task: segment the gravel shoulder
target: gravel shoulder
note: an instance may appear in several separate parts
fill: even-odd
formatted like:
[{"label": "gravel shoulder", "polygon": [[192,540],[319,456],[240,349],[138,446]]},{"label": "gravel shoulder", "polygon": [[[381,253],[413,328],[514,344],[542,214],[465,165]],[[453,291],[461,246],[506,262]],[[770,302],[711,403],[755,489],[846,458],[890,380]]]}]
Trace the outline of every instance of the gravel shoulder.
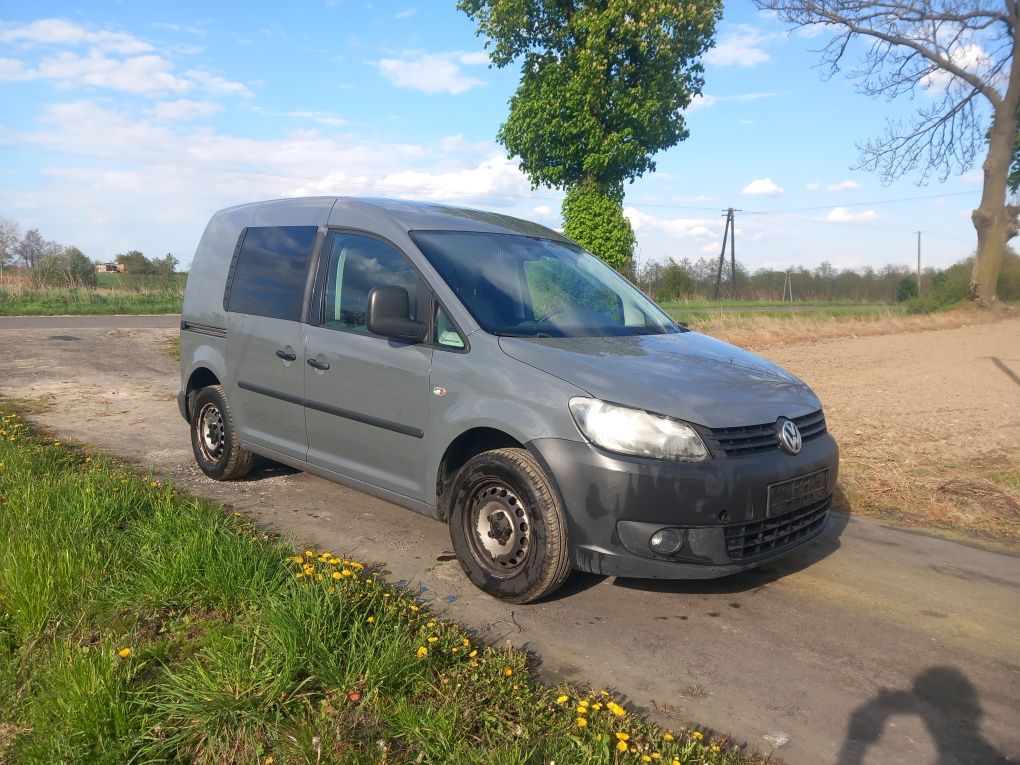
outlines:
[{"label": "gravel shoulder", "polygon": [[[473,590],[454,561],[445,526],[391,505],[290,469],[262,469],[245,481],[223,485],[206,479],[193,464],[186,427],[176,410],[177,363],[165,352],[177,329],[133,327],[128,320],[88,327],[71,318],[42,326],[0,327],[0,395],[46,403],[34,419],[64,439],[79,439],[126,458],[190,491],[226,503],[295,538],[380,565],[392,581],[404,581],[487,640],[507,640],[535,651],[547,677],[616,688],[637,706],[673,723],[697,720],[795,763],[1015,761],[1020,758],[1020,733],[1015,724],[1020,698],[1020,558],[898,526],[842,516],[820,543],[759,570],[713,582],[650,582],[575,575],[555,598],[531,607],[511,607]],[[939,465],[1008,464],[1020,434],[1020,319],[948,329],[791,345],[770,349],[766,355],[802,376],[819,393],[850,473],[930,471]]]}]

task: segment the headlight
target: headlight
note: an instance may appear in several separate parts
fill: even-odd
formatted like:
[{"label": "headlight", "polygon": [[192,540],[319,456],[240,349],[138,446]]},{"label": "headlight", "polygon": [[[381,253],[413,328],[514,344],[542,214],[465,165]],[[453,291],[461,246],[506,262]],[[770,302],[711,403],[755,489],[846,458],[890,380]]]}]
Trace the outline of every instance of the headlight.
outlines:
[{"label": "headlight", "polygon": [[651,458],[696,462],[705,460],[709,455],[701,439],[691,426],[680,421],[639,410],[610,404],[597,399],[576,397],[569,401],[570,411],[581,432],[593,443],[609,451]]}]

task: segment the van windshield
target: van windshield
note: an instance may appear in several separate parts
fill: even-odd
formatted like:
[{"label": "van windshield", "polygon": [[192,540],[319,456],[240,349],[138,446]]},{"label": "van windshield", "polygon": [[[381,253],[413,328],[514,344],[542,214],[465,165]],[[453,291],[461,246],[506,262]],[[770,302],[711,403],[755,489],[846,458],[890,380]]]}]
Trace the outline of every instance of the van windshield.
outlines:
[{"label": "van windshield", "polygon": [[487,333],[499,335],[533,337],[599,337],[675,333],[683,330],[660,309],[625,279],[601,261],[578,246],[570,243],[520,235],[473,232],[411,232],[415,243]]}]

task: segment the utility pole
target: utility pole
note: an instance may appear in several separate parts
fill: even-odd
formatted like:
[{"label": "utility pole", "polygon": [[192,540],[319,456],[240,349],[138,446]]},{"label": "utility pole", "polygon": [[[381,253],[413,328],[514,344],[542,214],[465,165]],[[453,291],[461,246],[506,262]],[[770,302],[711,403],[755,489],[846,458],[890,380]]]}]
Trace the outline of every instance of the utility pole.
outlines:
[{"label": "utility pole", "polygon": [[731,263],[732,291],[731,299],[736,299],[736,293],[737,289],[736,280],[735,255],[735,223],[734,212],[742,212],[731,207],[723,211],[726,216],[726,222],[724,230],[724,236],[719,261],[714,296],[714,300],[718,300],[720,290],[727,240],[728,238],[730,243]]},{"label": "utility pole", "polygon": [[919,296],[921,293],[921,237],[922,231],[917,231],[917,292]]}]

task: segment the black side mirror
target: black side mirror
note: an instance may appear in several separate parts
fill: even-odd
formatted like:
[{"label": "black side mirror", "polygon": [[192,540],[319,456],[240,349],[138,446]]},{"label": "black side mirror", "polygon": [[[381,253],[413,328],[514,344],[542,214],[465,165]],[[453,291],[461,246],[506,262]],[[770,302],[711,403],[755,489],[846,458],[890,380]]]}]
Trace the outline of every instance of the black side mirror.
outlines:
[{"label": "black side mirror", "polygon": [[372,288],[369,294],[367,312],[367,328],[371,333],[415,343],[422,342],[427,332],[427,324],[410,318],[410,302],[406,288],[394,286]]}]

